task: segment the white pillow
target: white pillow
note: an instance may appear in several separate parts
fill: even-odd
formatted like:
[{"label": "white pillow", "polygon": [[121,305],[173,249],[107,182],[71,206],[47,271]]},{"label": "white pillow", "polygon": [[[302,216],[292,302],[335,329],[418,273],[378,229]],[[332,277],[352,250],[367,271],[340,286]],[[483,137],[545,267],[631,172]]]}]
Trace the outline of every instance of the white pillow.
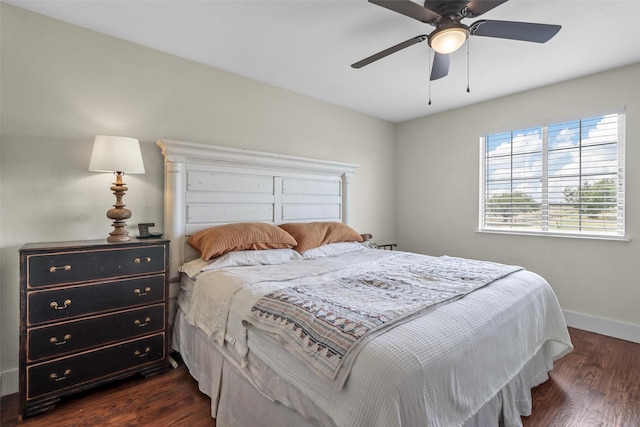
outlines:
[{"label": "white pillow", "polygon": [[332,256],[335,256],[350,252],[363,250],[367,249],[359,242],[339,242],[337,243],[332,243],[328,244],[305,251],[302,255],[304,259],[314,259]]},{"label": "white pillow", "polygon": [[302,259],[302,256],[296,251],[292,249],[268,249],[266,250],[250,250],[229,252],[210,260],[195,259],[186,263],[181,267],[180,271],[186,274],[191,278],[195,278],[200,272],[238,266],[269,265],[279,264]]}]

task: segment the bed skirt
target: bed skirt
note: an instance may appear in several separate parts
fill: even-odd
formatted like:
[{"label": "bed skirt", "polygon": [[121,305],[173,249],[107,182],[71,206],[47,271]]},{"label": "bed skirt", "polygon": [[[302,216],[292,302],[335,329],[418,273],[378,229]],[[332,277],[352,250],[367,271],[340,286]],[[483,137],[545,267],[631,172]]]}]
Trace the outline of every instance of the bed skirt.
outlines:
[{"label": "bed skirt", "polygon": [[[252,381],[239,366],[239,362],[224,356],[219,346],[208,339],[205,333],[188,323],[182,311],[178,310],[175,320],[172,346],[175,351],[179,352],[192,377],[197,380],[200,391],[211,397],[211,415],[216,421],[217,427],[243,427],[265,425],[265,420],[269,420],[268,425],[287,427],[318,426],[325,427],[334,427],[335,425],[330,416],[322,411],[310,400],[297,390],[283,382],[278,384],[280,403],[261,393],[252,385]],[[547,380],[553,365],[553,355],[546,344],[503,389],[483,406],[475,415],[465,423],[463,427],[477,427],[500,426],[513,427],[522,425],[521,417],[531,414],[531,388]],[[259,360],[250,359],[250,362],[264,378],[275,377],[268,367]],[[278,381],[276,377],[270,381]]]}]

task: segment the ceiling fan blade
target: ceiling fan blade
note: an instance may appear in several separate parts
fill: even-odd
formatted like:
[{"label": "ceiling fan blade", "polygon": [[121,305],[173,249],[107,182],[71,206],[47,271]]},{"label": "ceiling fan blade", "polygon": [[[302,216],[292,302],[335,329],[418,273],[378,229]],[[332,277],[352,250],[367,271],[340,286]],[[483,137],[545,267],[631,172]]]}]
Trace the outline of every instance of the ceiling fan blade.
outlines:
[{"label": "ceiling fan blade", "polygon": [[476,17],[481,15],[504,3],[509,0],[471,0],[467,5],[464,14],[465,17],[470,18]]},{"label": "ceiling fan blade", "polygon": [[410,0],[369,0],[369,2],[383,7],[420,21],[422,22],[429,23],[440,18],[440,15]]},{"label": "ceiling fan blade", "polygon": [[491,37],[516,40],[541,43],[545,43],[558,33],[561,28],[561,25],[556,25],[509,21],[487,20],[481,20],[473,23],[469,28],[470,35]]},{"label": "ceiling fan blade", "polygon": [[449,68],[450,64],[450,59],[448,54],[442,54],[435,52],[430,79],[431,81],[439,79],[448,75]]},{"label": "ceiling fan blade", "polygon": [[384,50],[366,58],[351,65],[351,67],[357,69],[369,64],[408,47],[423,41],[429,37],[426,35],[420,35],[391,47]]}]

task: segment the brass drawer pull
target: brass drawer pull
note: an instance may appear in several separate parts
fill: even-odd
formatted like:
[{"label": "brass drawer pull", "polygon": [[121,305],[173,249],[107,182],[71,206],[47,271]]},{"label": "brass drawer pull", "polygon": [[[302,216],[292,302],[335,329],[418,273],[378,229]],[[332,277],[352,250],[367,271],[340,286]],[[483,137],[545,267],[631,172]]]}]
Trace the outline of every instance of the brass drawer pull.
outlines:
[{"label": "brass drawer pull", "polygon": [[66,369],[63,374],[63,376],[59,377],[58,376],[56,373],[51,373],[49,376],[50,379],[56,381],[62,381],[66,379],[69,374],[70,376],[71,370],[72,369]]},{"label": "brass drawer pull", "polygon": [[144,327],[148,325],[151,320],[151,318],[150,317],[146,317],[144,320],[144,323],[143,323],[138,319],[137,318],[134,322],[137,326],[142,327]]},{"label": "brass drawer pull", "polygon": [[56,273],[54,272],[62,270],[64,271],[68,271],[72,269],[71,265],[65,265],[63,266],[56,267],[58,266],[53,266],[48,270],[52,273]]},{"label": "brass drawer pull", "polygon": [[150,287],[146,287],[143,292],[138,288],[135,289],[134,292],[136,295],[141,296],[147,295],[151,290],[151,288]]},{"label": "brass drawer pull", "polygon": [[59,306],[57,302],[56,301],[52,301],[50,304],[50,307],[56,310],[62,310],[66,309],[70,306],[72,301],[70,299],[66,299],[63,304],[63,306]]},{"label": "brass drawer pull", "polygon": [[150,347],[145,347],[144,352],[144,353],[139,350],[135,350],[134,355],[140,358],[145,357],[149,354],[150,350],[151,350]]},{"label": "brass drawer pull", "polygon": [[147,263],[151,262],[151,257],[145,257],[141,258],[135,258],[134,261],[137,265],[138,264],[142,262],[146,262]]},{"label": "brass drawer pull", "polygon": [[63,338],[63,341],[59,341],[58,342],[57,337],[51,337],[49,341],[52,344],[57,346],[66,344],[69,339],[70,341],[71,335],[72,334],[65,334]]}]

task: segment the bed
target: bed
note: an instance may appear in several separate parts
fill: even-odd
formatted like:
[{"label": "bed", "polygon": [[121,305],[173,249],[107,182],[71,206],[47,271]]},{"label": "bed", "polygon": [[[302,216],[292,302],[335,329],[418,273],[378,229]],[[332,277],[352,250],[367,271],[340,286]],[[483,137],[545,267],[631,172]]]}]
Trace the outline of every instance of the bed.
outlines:
[{"label": "bed", "polygon": [[171,241],[170,263],[171,293],[174,303],[172,348],[178,352],[203,393],[211,397],[211,414],[218,426],[342,426],[346,427],[443,426],[518,426],[531,409],[530,389],[547,380],[554,361],[573,349],[558,302],[546,280],[523,268],[482,261],[373,249],[360,242],[360,234],[348,225],[350,180],[356,169],[356,165],[171,140],[158,140],[165,159],[165,232]]}]

